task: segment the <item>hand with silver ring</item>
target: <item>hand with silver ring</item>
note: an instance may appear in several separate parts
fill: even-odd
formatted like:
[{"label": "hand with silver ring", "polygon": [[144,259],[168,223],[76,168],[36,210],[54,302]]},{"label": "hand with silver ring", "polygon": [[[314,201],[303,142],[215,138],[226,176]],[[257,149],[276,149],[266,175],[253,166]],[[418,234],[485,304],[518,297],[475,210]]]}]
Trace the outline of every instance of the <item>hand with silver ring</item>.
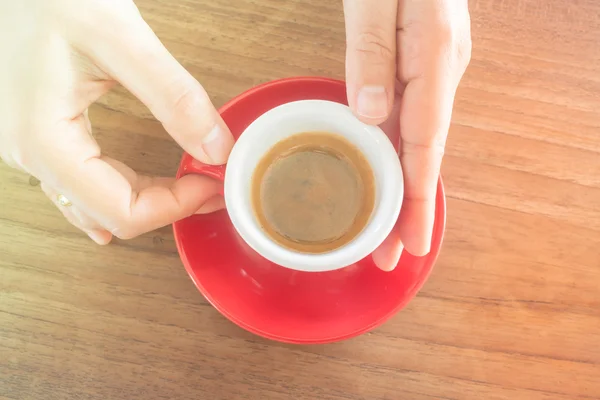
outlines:
[{"label": "hand with silver ring", "polygon": [[163,226],[195,213],[212,211],[224,206],[218,183],[206,177],[190,175],[179,179],[141,176],[123,163],[105,156],[92,135],[92,128],[87,112],[88,107],[117,83],[121,84],[143,102],[179,145],[198,160],[211,164],[224,164],[233,145],[233,137],[200,83],[183,68],[166,49],[143,19],[132,0],[109,1],[103,0],[22,0],[0,3],[0,30],[10,33],[10,40],[0,41],[0,53],[5,61],[0,64],[0,156],[7,164],[31,174],[41,181],[43,190],[71,223],[88,234],[96,243],[105,244],[114,236],[126,239]]}]

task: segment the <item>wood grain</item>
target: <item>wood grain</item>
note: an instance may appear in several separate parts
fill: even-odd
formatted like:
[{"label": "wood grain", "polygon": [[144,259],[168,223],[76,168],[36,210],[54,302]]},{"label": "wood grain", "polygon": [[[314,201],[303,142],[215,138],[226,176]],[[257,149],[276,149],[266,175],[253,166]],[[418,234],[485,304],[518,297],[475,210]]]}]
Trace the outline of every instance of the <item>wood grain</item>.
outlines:
[{"label": "wood grain", "polygon": [[[235,327],[211,308],[194,287],[180,263],[169,227],[101,249],[69,225],[40,191],[36,181],[0,163],[0,399],[210,399],[393,400],[470,399],[553,400],[600,399],[600,49],[600,2],[593,0],[472,0],[473,59],[458,93],[443,171],[448,194],[448,225],[445,244],[436,269],[418,297],[388,323],[370,334],[332,346],[296,347],[264,341]],[[292,75],[321,75],[344,78],[344,28],[340,2],[309,0],[184,0],[139,0],[139,6],[145,18],[180,62],[204,84],[217,106],[258,83]],[[145,108],[123,89],[115,89],[90,110],[95,133],[106,154],[124,161],[141,173],[173,176],[181,151]]]}]

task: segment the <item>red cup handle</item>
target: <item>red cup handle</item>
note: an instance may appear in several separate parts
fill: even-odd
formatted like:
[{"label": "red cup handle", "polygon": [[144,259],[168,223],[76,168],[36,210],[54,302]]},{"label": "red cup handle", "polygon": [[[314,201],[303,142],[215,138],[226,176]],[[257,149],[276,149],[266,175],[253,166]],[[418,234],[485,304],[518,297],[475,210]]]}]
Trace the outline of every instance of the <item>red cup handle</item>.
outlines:
[{"label": "red cup handle", "polygon": [[[225,175],[226,165],[211,165],[205,164],[195,159],[191,161],[182,166],[181,176],[192,174],[197,174],[207,176],[211,178],[215,179],[223,183],[225,179]],[[222,186],[219,191],[220,195],[224,195],[224,187]]]}]

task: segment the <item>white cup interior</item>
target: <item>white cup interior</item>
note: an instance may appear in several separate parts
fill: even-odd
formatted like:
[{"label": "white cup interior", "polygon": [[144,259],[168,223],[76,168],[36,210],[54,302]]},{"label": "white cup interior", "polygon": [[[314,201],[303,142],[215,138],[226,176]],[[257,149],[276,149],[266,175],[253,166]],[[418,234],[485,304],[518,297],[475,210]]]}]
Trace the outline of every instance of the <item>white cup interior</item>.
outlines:
[{"label": "white cup interior", "polygon": [[[374,251],[390,233],[399,215],[403,196],[403,176],[398,156],[392,144],[380,128],[364,124],[355,117],[347,106],[334,102],[319,100],[304,100],[283,104],[263,114],[247,127],[234,146],[228,161],[225,177],[225,195],[226,207],[234,227],[248,245],[265,258],[281,266],[297,270],[312,272],[336,270],[355,263]],[[360,234],[349,243],[330,252],[319,254],[305,254],[288,249],[275,242],[264,233],[255,217],[251,202],[251,187],[253,173],[259,161],[276,143],[290,136],[304,132],[327,132],[341,135],[358,147],[369,162],[374,173],[376,192],[374,208],[368,223]]]}]

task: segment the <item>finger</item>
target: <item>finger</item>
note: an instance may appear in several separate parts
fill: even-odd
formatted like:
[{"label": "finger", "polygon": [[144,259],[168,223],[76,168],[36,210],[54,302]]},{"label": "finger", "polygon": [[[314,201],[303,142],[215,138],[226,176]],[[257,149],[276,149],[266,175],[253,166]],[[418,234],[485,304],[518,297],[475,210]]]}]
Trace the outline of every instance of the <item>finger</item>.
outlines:
[{"label": "finger", "polygon": [[[384,241],[373,253],[373,260],[377,267],[385,271],[391,271],[396,268],[401,256],[404,247],[400,235],[400,227],[398,221],[392,231]],[[399,147],[400,135],[399,117],[400,115],[400,95],[403,90],[402,85],[398,84],[396,90],[397,95],[394,101],[394,104],[389,117],[384,123],[380,124],[381,129],[385,132],[398,151]]]},{"label": "finger", "polygon": [[188,73],[166,49],[151,29],[137,12],[128,12],[126,17],[107,12],[102,14],[107,20],[103,28],[99,28],[95,31],[101,39],[83,42],[78,42],[103,70],[117,80],[143,102],[163,125],[169,134],[189,153],[198,160],[213,164],[225,163],[233,145],[234,140],[228,128],[213,105],[207,93],[197,80]]},{"label": "finger", "polygon": [[386,120],[392,108],[396,70],[396,36],[397,8],[398,0],[378,0],[376,6],[372,0],[344,0],[344,7],[347,45],[346,54],[346,75],[349,105],[359,118],[367,123],[378,124]]},{"label": "finger", "polygon": [[[405,28],[398,31],[399,60],[398,77],[401,82],[406,84],[401,103],[400,120],[401,144],[400,152],[405,181],[405,197],[399,220],[401,238],[407,251],[419,257],[429,252],[434,221],[435,205],[440,168],[451,118],[456,89],[470,59],[470,26],[467,0],[455,2],[401,2],[403,9],[399,10],[399,26]],[[416,15],[420,15],[420,20],[410,19]]]},{"label": "finger", "polygon": [[96,185],[89,185],[85,182],[79,183],[74,191],[74,196],[87,205],[91,213],[97,218],[115,235],[123,239],[127,239],[172,223],[195,213],[211,198],[219,192],[221,187],[220,183],[208,177],[193,175],[187,175],[178,180],[171,180],[170,186],[156,183],[138,190],[133,189],[120,172],[111,167],[106,157],[97,157],[89,159],[78,166],[78,172]]},{"label": "finger", "polygon": [[[155,217],[151,217],[146,221],[137,222],[138,227],[133,226],[128,228],[134,231],[130,233],[125,232],[121,236],[130,237],[152,230],[193,214],[201,214],[213,212],[224,208],[224,198],[218,193],[223,185],[207,177],[197,176],[186,176],[179,180],[169,177],[152,177],[140,175],[120,161],[101,156],[101,160],[111,167],[126,179],[131,188],[132,192],[137,193],[139,201],[141,195],[152,194],[154,199],[160,199],[160,195],[167,195],[172,191],[177,196],[175,206],[183,207],[175,211],[175,215],[168,217],[171,212],[167,209],[155,209]],[[183,203],[178,202],[181,198],[190,200]],[[158,206],[164,204],[157,200]],[[184,192],[191,189],[193,193]],[[184,185],[180,182],[185,179]],[[128,225],[127,221],[123,225]]]},{"label": "finger", "polygon": [[[120,161],[108,158],[103,158],[106,162],[122,174],[128,181],[132,188],[137,191],[152,187],[158,187],[171,188],[175,182],[176,179],[171,177],[151,177],[142,175],[138,175],[135,171]],[[210,213],[225,208],[224,196],[217,194],[205,202],[194,214],[201,214]]]},{"label": "finger", "polygon": [[46,184],[42,182],[40,186],[42,190],[46,195],[55,205],[63,215],[72,225],[86,233],[92,240],[101,245],[106,245],[112,240],[112,234],[98,224],[89,217],[80,211],[78,207],[72,204],[61,204],[60,199],[60,193],[54,190]]},{"label": "finger", "polygon": [[372,253],[373,260],[377,267],[385,271],[391,271],[395,269],[401,257],[404,247],[400,237],[399,224],[395,228],[379,247]]},{"label": "finger", "polygon": [[454,93],[454,89],[447,84],[443,84],[441,79],[422,77],[410,81],[406,86],[401,104],[400,117],[401,147],[400,156],[404,174],[405,190],[404,200],[399,220],[400,235],[407,251],[416,256],[422,256],[429,252],[434,221],[437,187],[446,139],[450,123]]}]

